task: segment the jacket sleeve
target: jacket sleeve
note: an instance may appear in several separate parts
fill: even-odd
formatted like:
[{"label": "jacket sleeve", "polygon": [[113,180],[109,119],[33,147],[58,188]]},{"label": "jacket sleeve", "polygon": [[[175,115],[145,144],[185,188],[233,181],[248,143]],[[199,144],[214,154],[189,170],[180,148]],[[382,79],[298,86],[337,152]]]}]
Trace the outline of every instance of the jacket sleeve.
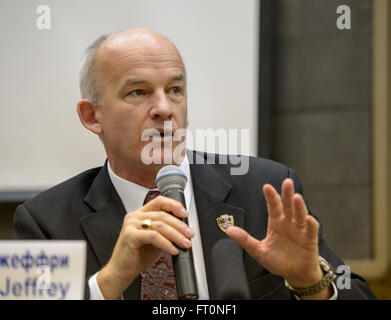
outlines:
[{"label": "jacket sleeve", "polygon": [[[20,204],[17,208],[14,215],[13,226],[13,231],[12,238],[15,240],[44,240],[48,238],[41,229],[35,220],[32,214],[24,204]],[[85,283],[84,297],[85,301],[90,299],[90,292],[87,279]]]},{"label": "jacket sleeve", "polygon": [[[339,277],[349,275],[342,273],[337,275],[336,279],[333,281],[336,285],[338,292],[338,300],[343,300],[374,299],[378,299],[375,295],[370,289],[368,284],[362,277],[352,272],[350,274],[350,286],[342,286],[344,287],[339,286],[339,282],[343,281],[338,281]],[[351,270],[343,261],[340,257],[331,250],[322,236],[322,225],[318,218],[311,212],[309,213],[316,218],[320,224],[318,236],[319,238],[319,255],[328,261],[333,267],[337,271],[339,266],[344,266],[343,270]],[[288,176],[293,179],[296,192],[302,194],[302,186],[300,181],[294,170],[289,168]],[[308,209],[309,208],[307,202],[303,196]]]},{"label": "jacket sleeve", "polygon": [[20,204],[17,208],[14,215],[13,226],[13,233],[12,238],[15,239],[47,239],[47,238],[42,231],[39,226],[34,219],[31,213],[24,204]]}]

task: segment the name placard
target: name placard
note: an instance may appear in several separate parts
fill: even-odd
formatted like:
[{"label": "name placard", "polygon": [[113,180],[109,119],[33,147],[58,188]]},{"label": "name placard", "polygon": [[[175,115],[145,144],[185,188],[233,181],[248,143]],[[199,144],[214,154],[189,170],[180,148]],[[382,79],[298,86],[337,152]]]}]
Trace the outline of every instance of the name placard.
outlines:
[{"label": "name placard", "polygon": [[86,243],[83,241],[66,240],[68,241],[46,240],[9,240],[0,242],[0,300],[78,300],[83,299],[85,282],[86,254]]}]

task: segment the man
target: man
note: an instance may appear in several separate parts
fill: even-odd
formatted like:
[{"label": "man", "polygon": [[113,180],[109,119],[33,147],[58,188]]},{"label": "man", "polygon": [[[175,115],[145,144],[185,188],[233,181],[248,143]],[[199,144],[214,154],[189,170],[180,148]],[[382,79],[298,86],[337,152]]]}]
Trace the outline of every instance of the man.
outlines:
[{"label": "man", "polygon": [[[321,235],[318,221],[310,215],[301,194],[301,185],[293,171],[285,166],[263,159],[250,158],[249,172],[241,176],[230,176],[229,171],[230,165],[190,164],[188,157],[204,157],[200,153],[172,154],[182,141],[173,139],[174,133],[188,126],[185,66],[176,47],[164,37],[145,29],[132,29],[107,37],[100,38],[89,48],[81,74],[81,87],[82,99],[76,107],[83,126],[100,137],[109,158],[104,167],[89,170],[41,194],[18,207],[14,219],[14,238],[37,239],[84,239],[88,242],[86,296],[95,299],[112,299],[150,297],[164,298],[147,290],[140,275],[151,275],[148,271],[165,253],[178,254],[176,246],[186,249],[192,247],[199,293],[201,299],[216,298],[216,289],[211,272],[211,249],[218,240],[228,236],[239,243],[245,250],[244,261],[252,298],[307,299],[374,298],[365,281],[352,273],[351,290],[338,290],[334,282],[328,278],[328,262],[335,268],[344,263],[327,246]],[[149,190],[155,189],[155,176],[169,158],[181,167],[189,179],[185,192],[188,211],[178,202],[160,195],[143,206],[143,199]],[[216,218],[228,213],[233,219],[235,226],[230,227],[225,233],[218,228]],[[145,148],[153,140],[156,148],[146,154],[160,161],[145,164]],[[189,217],[190,227],[179,219]],[[173,129],[167,130],[164,125],[168,120]],[[276,190],[281,189],[281,197]]]}]

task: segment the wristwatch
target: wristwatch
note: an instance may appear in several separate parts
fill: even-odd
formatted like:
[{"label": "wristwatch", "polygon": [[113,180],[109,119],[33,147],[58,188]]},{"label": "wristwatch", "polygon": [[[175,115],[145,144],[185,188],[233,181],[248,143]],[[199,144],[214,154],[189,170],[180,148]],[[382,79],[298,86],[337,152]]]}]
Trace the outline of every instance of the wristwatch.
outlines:
[{"label": "wristwatch", "polygon": [[319,256],[319,263],[324,273],[323,277],[318,283],[313,286],[306,288],[296,288],[292,286],[285,280],[285,284],[287,288],[295,293],[296,295],[301,296],[307,296],[315,294],[330,286],[331,282],[332,283],[336,276],[334,268],[326,261],[323,257]]}]

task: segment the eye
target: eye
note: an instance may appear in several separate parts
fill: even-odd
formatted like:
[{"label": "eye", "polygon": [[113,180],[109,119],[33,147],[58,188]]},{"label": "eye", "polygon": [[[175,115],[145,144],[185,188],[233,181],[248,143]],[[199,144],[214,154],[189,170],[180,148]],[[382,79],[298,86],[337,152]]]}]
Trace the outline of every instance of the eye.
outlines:
[{"label": "eye", "polygon": [[128,95],[137,96],[141,96],[145,94],[145,90],[141,89],[135,89],[137,90],[132,90],[132,91],[128,93]]},{"label": "eye", "polygon": [[170,90],[173,94],[178,95],[182,93],[182,91],[180,87],[178,86],[174,87],[173,86]]}]

